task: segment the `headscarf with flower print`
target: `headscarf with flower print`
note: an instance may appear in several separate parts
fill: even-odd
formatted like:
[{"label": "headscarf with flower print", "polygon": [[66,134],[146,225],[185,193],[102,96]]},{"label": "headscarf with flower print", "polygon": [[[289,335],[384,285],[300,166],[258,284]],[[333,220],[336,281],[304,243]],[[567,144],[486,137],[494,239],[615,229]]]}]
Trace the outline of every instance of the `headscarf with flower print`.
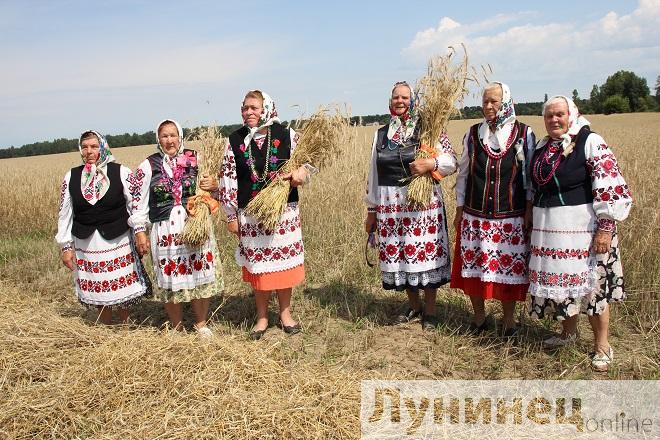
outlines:
[{"label": "headscarf with flower print", "polygon": [[492,85],[496,84],[501,87],[502,93],[501,105],[497,113],[494,121],[490,121],[484,120],[480,128],[480,136],[484,144],[488,144],[488,140],[491,134],[495,135],[501,149],[509,147],[506,144],[511,134],[516,120],[516,116],[514,104],[509,87],[503,83],[495,81],[485,88],[488,90]]},{"label": "headscarf with flower print", "polygon": [[552,103],[561,99],[565,100],[568,106],[568,114],[569,118],[568,125],[568,131],[557,139],[550,138],[550,136],[546,136],[537,143],[536,149],[540,149],[550,142],[560,145],[563,150],[563,155],[567,156],[572,152],[574,145],[574,138],[584,126],[589,126],[590,122],[580,114],[578,109],[573,100],[563,95],[555,95],[547,100],[543,105],[542,114],[545,115],[546,108]]},{"label": "headscarf with flower print", "polygon": [[271,125],[276,122],[280,123],[274,101],[268,94],[259,90],[252,90],[247,93],[253,92],[262,94],[263,100],[263,104],[262,102],[263,111],[260,118],[258,126],[251,128],[246,125],[249,131],[244,140],[244,145],[248,146],[258,131]]},{"label": "headscarf with flower print", "polygon": [[[419,118],[417,107],[417,103],[412,88],[406,81],[400,81],[395,83],[390,94],[389,107],[391,118],[389,124],[387,135],[388,139],[396,143],[401,144],[408,140],[414,134],[415,128]],[[391,95],[396,88],[401,86],[409,87],[408,88],[411,94],[409,107],[403,115],[398,116],[393,109]]]},{"label": "headscarf with flower print", "polygon": [[[163,158],[163,168],[168,176],[180,179],[182,176],[175,176],[175,171],[185,168],[188,166],[197,166],[197,160],[195,154],[189,150],[184,152],[184,137],[182,128],[178,122],[172,119],[165,119],[158,124],[156,129],[157,141],[157,150]],[[166,153],[160,143],[159,132],[162,126],[167,123],[170,123],[176,126],[179,139],[179,147],[175,155],[172,157]]]},{"label": "headscarf with flower print", "polygon": [[86,201],[93,206],[97,201],[103,197],[109,188],[110,184],[109,178],[107,174],[107,164],[116,161],[110,150],[106,140],[100,133],[94,130],[87,130],[81,134],[79,138],[78,147],[82,156],[82,138],[90,133],[94,135],[98,140],[99,144],[99,157],[94,164],[87,163],[82,159],[84,165],[81,177],[81,191]]}]

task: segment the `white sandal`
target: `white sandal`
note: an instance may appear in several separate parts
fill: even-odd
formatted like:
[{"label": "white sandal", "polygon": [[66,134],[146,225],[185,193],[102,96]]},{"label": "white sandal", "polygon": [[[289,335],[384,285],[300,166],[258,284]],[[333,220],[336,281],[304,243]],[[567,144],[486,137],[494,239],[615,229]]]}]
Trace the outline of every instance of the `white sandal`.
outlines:
[{"label": "white sandal", "polygon": [[594,370],[600,372],[607,372],[610,364],[613,358],[613,350],[610,345],[608,353],[598,352],[594,354],[591,361],[591,365]]}]

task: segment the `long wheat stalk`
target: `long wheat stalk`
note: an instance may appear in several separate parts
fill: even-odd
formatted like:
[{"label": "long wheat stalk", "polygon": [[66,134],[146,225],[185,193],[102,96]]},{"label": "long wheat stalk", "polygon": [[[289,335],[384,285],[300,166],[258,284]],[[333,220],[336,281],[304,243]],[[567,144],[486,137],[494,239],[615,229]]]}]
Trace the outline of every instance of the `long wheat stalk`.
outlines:
[{"label": "long wheat stalk", "polygon": [[199,143],[198,153],[198,172],[196,190],[196,196],[203,196],[195,198],[189,202],[187,207],[189,215],[186,221],[182,235],[183,242],[192,247],[198,247],[205,243],[211,235],[212,224],[211,219],[211,208],[206,201],[210,193],[204,190],[199,187],[199,181],[203,175],[217,176],[220,161],[226,144],[226,140],[222,135],[218,126],[212,125],[213,126],[203,127],[197,130],[194,137]]},{"label": "long wheat stalk", "polygon": [[[461,102],[467,93],[466,84],[469,75],[467,51],[463,45],[464,57],[461,62],[454,64],[453,59],[457,51],[452,47],[447,55],[442,56],[436,55],[429,60],[427,72],[417,83],[415,89],[415,95],[418,100],[421,128],[420,139],[421,145],[433,147],[429,149],[419,148],[416,153],[415,159],[424,159],[434,157],[429,150],[434,151],[435,144],[446,130],[449,121],[452,116],[459,113],[455,103]],[[430,174],[426,174],[414,177],[409,184],[407,197],[409,205],[419,208],[427,207],[431,201],[434,181]]]},{"label": "long wheat stalk", "polygon": [[291,156],[279,170],[277,174],[247,205],[246,212],[260,220],[266,229],[274,229],[279,222],[284,212],[290,189],[290,182],[282,180],[279,176],[290,172],[307,163],[321,169],[340,153],[344,146],[348,144],[354,134],[350,127],[350,113],[346,108],[342,108],[338,105],[321,106],[310,118],[303,122],[297,145]]}]

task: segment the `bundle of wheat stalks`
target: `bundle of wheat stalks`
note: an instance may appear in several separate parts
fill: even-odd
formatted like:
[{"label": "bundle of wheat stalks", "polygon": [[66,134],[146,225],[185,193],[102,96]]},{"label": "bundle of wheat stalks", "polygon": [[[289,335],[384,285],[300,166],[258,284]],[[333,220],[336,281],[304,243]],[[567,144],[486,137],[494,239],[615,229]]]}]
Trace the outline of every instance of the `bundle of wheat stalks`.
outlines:
[{"label": "bundle of wheat stalks", "polygon": [[196,192],[196,196],[189,201],[187,208],[189,215],[186,221],[182,237],[183,242],[192,247],[199,247],[208,240],[211,234],[212,225],[211,218],[212,210],[208,203],[212,201],[209,192],[202,190],[199,186],[199,179],[203,176],[217,176],[219,166],[226,143],[226,139],[222,135],[217,125],[199,128],[194,136],[198,143],[198,170]]},{"label": "bundle of wheat stalks", "polygon": [[249,203],[246,208],[247,213],[260,220],[266,229],[275,229],[285,209],[290,189],[290,182],[280,179],[281,175],[291,172],[303,165],[308,163],[320,169],[330,162],[330,160],[338,156],[344,145],[348,144],[353,133],[350,129],[350,115],[348,110],[337,105],[320,107],[309,119],[303,122],[302,129],[298,131],[299,137],[297,145],[290,158],[278,171],[277,175]]},{"label": "bundle of wheat stalks", "polygon": [[[434,157],[435,146],[443,132],[445,132],[450,118],[455,114],[460,113],[454,103],[461,102],[467,93],[466,84],[469,74],[467,53],[463,46],[464,56],[462,62],[455,64],[451,63],[457,51],[450,46],[450,52],[443,56],[434,56],[429,60],[427,74],[417,81],[414,93],[418,100],[418,104],[421,127],[420,139],[421,145],[432,147],[428,149],[418,148],[415,159],[422,159]],[[411,179],[408,189],[408,203],[415,207],[422,208],[430,204],[433,190],[433,178],[427,173]]]}]

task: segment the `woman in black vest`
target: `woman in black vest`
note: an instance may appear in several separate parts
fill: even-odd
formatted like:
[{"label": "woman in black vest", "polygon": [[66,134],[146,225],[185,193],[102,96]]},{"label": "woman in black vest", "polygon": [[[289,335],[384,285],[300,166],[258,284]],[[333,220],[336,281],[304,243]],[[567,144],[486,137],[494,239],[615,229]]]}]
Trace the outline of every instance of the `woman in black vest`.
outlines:
[{"label": "woman in black vest", "polygon": [[61,258],[64,265],[74,273],[76,294],[81,303],[88,306],[97,306],[100,311],[100,321],[106,325],[112,322],[112,307],[117,307],[121,321],[125,323],[128,319],[130,305],[140,301],[152,289],[149,280],[146,276],[134,244],[133,235],[127,223],[131,206],[132,196],[130,192],[132,175],[130,169],[116,163],[104,138],[97,131],[89,130],[81,134],[79,141],[79,150],[82,156],[83,165],[72,169],[65,175],[61,188],[58,228],[56,239],[61,248]]},{"label": "woman in black vest", "polygon": [[535,144],[535,138],[531,128],[517,120],[509,86],[495,81],[485,88],[482,101],[483,122],[473,125],[464,136],[463,151],[459,164],[460,169],[456,184],[456,194],[457,204],[454,225],[456,229],[456,241],[451,283],[451,287],[462,289],[470,298],[474,312],[474,319],[470,327],[470,333],[479,334],[488,328],[485,311],[485,299],[496,299],[502,302],[503,316],[502,334],[506,337],[515,337],[518,332],[514,316],[516,301],[525,301],[528,288],[527,262],[529,253],[528,231],[532,210],[528,166]]},{"label": "woman in black vest", "polygon": [[309,177],[311,166],[304,166],[287,175],[280,176],[290,181],[291,188],[287,206],[278,226],[273,230],[265,230],[259,221],[245,212],[245,207],[275,175],[296,147],[298,136],[294,131],[281,125],[272,98],[258,89],[246,93],[241,109],[244,126],[232,133],[224,155],[221,173],[220,201],[227,216],[228,230],[239,238],[235,261],[242,267],[243,280],[250,283],[255,293],[257,319],[250,336],[254,340],[260,339],[268,327],[268,306],[271,292],[277,292],[280,310],[280,324],[286,333],[298,333],[302,327],[291,317],[290,306],[292,288],[302,283],[304,276],[304,257],[297,187],[303,184]]},{"label": "woman in black vest", "polygon": [[[130,221],[136,232],[138,250],[143,256],[150,248],[154,272],[159,289],[154,289],[154,299],[164,303],[172,328],[183,330],[182,304],[190,301],[195,317],[194,326],[200,337],[211,337],[212,333],[206,324],[211,297],[222,293],[224,288],[221,265],[217,257],[215,240],[213,234],[201,247],[191,248],[181,240],[181,236],[188,215],[185,208],[188,198],[194,195],[197,183],[206,191],[218,191],[217,176],[198,176],[197,152],[184,148],[183,132],[178,122],[167,118],[157,126],[157,151],[140,164],[135,173],[133,184],[135,188],[134,207]],[[152,225],[149,238],[145,232],[148,225]]]},{"label": "woman in black vest", "polygon": [[607,371],[613,357],[613,351],[608,340],[609,302],[625,299],[622,269],[615,223],[623,220],[628,216],[632,203],[631,194],[621,174],[614,155],[601,136],[590,131],[589,123],[579,112],[572,100],[563,96],[555,96],[544,103],[543,112],[545,125],[548,135],[538,143],[532,161],[532,174],[534,186],[534,203],[529,272],[531,300],[530,315],[539,318],[549,315],[562,322],[562,333],[544,341],[544,347],[555,348],[574,342],[577,336],[577,320],[580,313],[587,314],[594,334],[594,347],[591,364],[596,371]]},{"label": "woman in black vest", "polygon": [[[404,82],[397,82],[392,89],[389,104],[391,119],[389,124],[376,131],[374,138],[365,201],[367,205],[366,233],[376,233],[378,237],[379,259],[383,288],[387,290],[406,291],[408,299],[407,309],[395,318],[397,323],[406,323],[421,317],[423,329],[433,331],[437,325],[435,306],[437,288],[447,283],[450,277],[450,260],[445,211],[440,179],[456,171],[456,157],[448,137],[444,133],[435,145],[437,157],[426,159],[415,159],[415,154],[420,145],[419,134],[421,125],[410,86]],[[418,209],[408,205],[407,196],[409,177],[429,173],[435,178],[431,203],[426,208]],[[419,298],[419,289],[424,290],[424,307]]]}]

